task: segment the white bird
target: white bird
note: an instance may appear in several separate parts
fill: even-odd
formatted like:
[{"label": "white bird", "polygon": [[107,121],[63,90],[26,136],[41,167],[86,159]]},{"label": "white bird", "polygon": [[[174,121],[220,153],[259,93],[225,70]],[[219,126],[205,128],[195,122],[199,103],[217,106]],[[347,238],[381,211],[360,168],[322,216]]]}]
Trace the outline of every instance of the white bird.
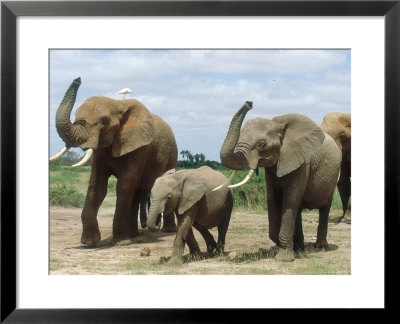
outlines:
[{"label": "white bird", "polygon": [[120,89],[122,90],[118,91],[118,95],[119,93],[123,99],[126,99],[124,95],[133,92],[132,90],[128,88],[123,88],[125,89]]}]

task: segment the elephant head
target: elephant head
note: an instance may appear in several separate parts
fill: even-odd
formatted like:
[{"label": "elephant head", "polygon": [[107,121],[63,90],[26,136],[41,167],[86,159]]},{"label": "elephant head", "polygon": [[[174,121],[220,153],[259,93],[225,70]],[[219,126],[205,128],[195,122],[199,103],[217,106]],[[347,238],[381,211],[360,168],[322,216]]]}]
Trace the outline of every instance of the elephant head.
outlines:
[{"label": "elephant head", "polygon": [[246,114],[252,107],[252,102],[247,101],[236,113],[233,117],[225,140],[220,151],[221,162],[227,167],[234,170],[250,170],[249,176],[240,185],[246,182],[257,167],[277,167],[276,173],[279,178],[290,173],[300,167],[304,162],[308,162],[312,154],[317,151],[324,141],[325,136],[321,129],[311,120],[305,116],[298,114],[288,114],[276,117],[271,120],[261,118],[257,118],[247,121],[241,131],[240,129]]},{"label": "elephant head", "polygon": [[156,231],[157,229],[159,215],[164,213],[171,213],[175,211],[182,215],[204,196],[206,191],[206,185],[203,179],[189,171],[184,170],[180,171],[170,170],[156,180],[151,192],[152,198],[147,225],[150,231]]},{"label": "elephant head", "polygon": [[92,97],[86,100],[76,111],[74,124],[70,122],[70,116],[76,97],[78,89],[81,83],[81,79],[77,78],[72,83],[68,89],[56,113],[56,128],[62,140],[66,143],[66,147],[80,147],[83,149],[95,149],[111,147],[113,157],[119,157],[151,142],[153,138],[153,119],[152,115],[145,107],[145,106],[136,100],[115,100],[107,97],[99,96]]}]

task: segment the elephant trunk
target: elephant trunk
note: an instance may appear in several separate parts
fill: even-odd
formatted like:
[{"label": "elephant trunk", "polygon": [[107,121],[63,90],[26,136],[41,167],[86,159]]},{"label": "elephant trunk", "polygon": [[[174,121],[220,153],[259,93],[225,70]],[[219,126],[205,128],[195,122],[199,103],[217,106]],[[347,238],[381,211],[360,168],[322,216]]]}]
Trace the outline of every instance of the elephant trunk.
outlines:
[{"label": "elephant trunk", "polygon": [[159,200],[157,199],[153,199],[151,203],[148,215],[147,224],[148,229],[153,232],[158,231],[160,227],[160,213],[162,216],[163,209],[164,209],[161,205]]},{"label": "elephant trunk", "polygon": [[72,124],[70,120],[70,116],[74,103],[75,103],[77,91],[81,83],[81,79],[77,77],[71,84],[66,92],[62,101],[56,113],[56,128],[59,135],[66,144],[71,147],[75,147],[80,145],[87,141],[89,137],[89,133],[87,129],[83,124],[83,122],[78,121]]},{"label": "elephant trunk", "polygon": [[240,129],[247,112],[252,108],[252,102],[246,101],[244,105],[236,112],[232,119],[227,135],[221,148],[220,153],[221,162],[227,167],[234,170],[238,170],[249,169],[248,160],[246,156],[249,151],[244,144],[240,145],[236,148],[240,133]]}]

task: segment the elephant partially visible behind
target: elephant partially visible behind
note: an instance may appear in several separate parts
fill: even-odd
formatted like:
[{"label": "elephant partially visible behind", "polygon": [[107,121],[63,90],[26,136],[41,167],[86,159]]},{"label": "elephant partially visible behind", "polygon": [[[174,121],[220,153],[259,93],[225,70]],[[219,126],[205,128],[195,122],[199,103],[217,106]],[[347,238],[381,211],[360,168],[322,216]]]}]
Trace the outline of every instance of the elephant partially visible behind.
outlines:
[{"label": "elephant partially visible behind", "polygon": [[[189,169],[177,171],[171,170],[156,180],[152,190],[152,201],[149,213],[148,223],[148,227],[152,232],[157,229],[157,218],[160,213],[171,212],[175,211],[178,222],[178,227],[173,249],[171,262],[182,262],[182,256],[185,243],[188,244],[191,254],[200,254],[199,246],[193,234],[192,225],[197,229],[206,241],[207,248],[207,252],[211,253],[215,250],[218,252],[224,252],[225,238],[229,225],[233,203],[233,198],[231,190],[225,187],[218,191],[212,192],[215,187],[222,182],[226,182],[227,178],[221,173],[206,166],[195,169]],[[218,242],[215,241],[208,229],[218,226]]]},{"label": "elephant partially visible behind", "polygon": [[351,224],[351,114],[336,112],[332,112],[325,116],[321,125],[321,129],[330,135],[335,141],[342,153],[342,158],[340,178],[337,185],[343,207],[343,214],[340,220],[343,220],[347,223]]},{"label": "elephant partially visible behind", "polygon": [[[151,189],[156,178],[168,170],[176,167],[177,159],[177,147],[172,129],[162,118],[149,112],[143,104],[136,100],[115,100],[107,97],[97,96],[88,99],[77,109],[74,124],[70,120],[70,116],[81,81],[78,77],[70,85],[56,113],[56,126],[58,133],[68,147],[79,147],[85,150],[93,151],[90,180],[84,205],[81,216],[83,229],[81,239],[81,244],[94,245],[99,243],[101,236],[97,219],[98,210],[107,193],[107,185],[109,177],[113,174],[117,179],[117,197],[113,225],[111,244],[138,235],[138,209],[141,204],[141,216],[142,226],[145,226],[146,203]],[[173,214],[164,215],[164,231],[175,231],[176,227]]]}]

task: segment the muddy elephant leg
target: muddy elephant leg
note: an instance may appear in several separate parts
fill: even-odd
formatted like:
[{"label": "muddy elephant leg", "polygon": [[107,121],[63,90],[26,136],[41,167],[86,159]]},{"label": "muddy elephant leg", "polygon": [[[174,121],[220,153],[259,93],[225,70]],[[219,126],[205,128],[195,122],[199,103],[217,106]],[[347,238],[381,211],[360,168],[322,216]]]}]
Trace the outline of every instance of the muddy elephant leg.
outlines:
[{"label": "muddy elephant leg", "polygon": [[163,232],[170,233],[175,232],[177,231],[177,227],[175,223],[175,213],[173,212],[171,213],[164,213],[163,218],[163,226],[161,230]]},{"label": "muddy elephant leg", "polygon": [[140,191],[140,220],[141,226],[143,229],[147,227],[147,216],[150,205],[150,189],[143,189],[141,190]]},{"label": "muddy elephant leg", "polygon": [[107,183],[109,176],[97,167],[97,162],[95,159],[92,165],[92,172],[91,172],[89,184],[85,201],[81,216],[82,228],[81,243],[89,246],[93,246],[98,244],[101,240],[101,236],[97,219],[97,215],[99,208],[105,197],[107,192]]},{"label": "muddy elephant leg", "polygon": [[317,239],[315,245],[316,248],[324,248],[328,247],[327,237],[328,227],[328,222],[330,209],[331,205],[330,204],[327,206],[323,207],[319,209],[319,223],[317,233]]},{"label": "muddy elephant leg", "polygon": [[214,238],[208,229],[200,228],[200,229],[195,226],[195,227],[200,233],[204,239],[206,243],[208,253],[212,253],[213,251],[217,249],[217,244]]},{"label": "muddy elephant leg", "polygon": [[297,251],[303,251],[305,250],[304,241],[304,237],[302,225],[302,211],[300,208],[297,213],[295,224],[294,241],[294,250]]},{"label": "muddy elephant leg", "polygon": [[178,227],[173,247],[172,256],[170,260],[171,263],[178,263],[178,264],[183,262],[183,257],[184,247],[187,237],[189,233],[192,229],[192,225],[197,214],[197,204],[196,204],[188,210],[182,215],[177,215],[178,223]]}]

